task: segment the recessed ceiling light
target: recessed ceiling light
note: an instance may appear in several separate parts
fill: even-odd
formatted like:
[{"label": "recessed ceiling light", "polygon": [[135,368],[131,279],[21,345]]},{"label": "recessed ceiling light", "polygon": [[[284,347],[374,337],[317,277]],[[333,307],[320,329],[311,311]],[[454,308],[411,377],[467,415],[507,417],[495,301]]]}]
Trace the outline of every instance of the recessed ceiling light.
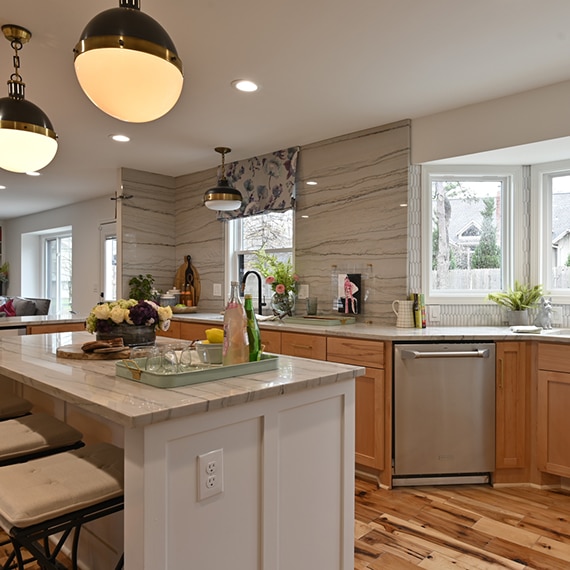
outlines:
[{"label": "recessed ceiling light", "polygon": [[306,185],[312,186],[316,186],[318,184],[317,182],[313,180],[310,180],[306,182]]},{"label": "recessed ceiling light", "polygon": [[117,142],[129,142],[130,140],[130,138],[128,136],[120,134],[117,134],[113,135],[109,135],[109,137],[113,140]]},{"label": "recessed ceiling light", "polygon": [[258,85],[252,81],[243,79],[242,79],[232,81],[232,86],[239,90],[243,92],[254,92],[258,90]]},{"label": "recessed ceiling light", "polygon": [[42,174],[38,172],[26,172],[26,175],[31,176],[39,176]]},{"label": "recessed ceiling light", "polygon": [[6,188],[6,186],[2,185],[0,185],[0,190],[5,190]]},{"label": "recessed ceiling light", "polygon": [[402,203],[401,202],[400,207],[406,207],[409,205],[406,203]]},{"label": "recessed ceiling light", "polygon": [[307,215],[302,215],[301,218],[302,218],[306,219],[310,217]]}]

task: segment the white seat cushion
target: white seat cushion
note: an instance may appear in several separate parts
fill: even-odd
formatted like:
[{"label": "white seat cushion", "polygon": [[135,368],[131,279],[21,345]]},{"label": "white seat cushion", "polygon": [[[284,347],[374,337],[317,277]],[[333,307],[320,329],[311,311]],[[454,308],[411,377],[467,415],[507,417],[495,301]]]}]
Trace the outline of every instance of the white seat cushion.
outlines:
[{"label": "white seat cushion", "polygon": [[38,413],[0,422],[0,460],[5,460],[66,446],[71,445],[81,440],[82,436],[81,432],[61,421],[45,413]]},{"label": "white seat cushion", "polygon": [[26,527],[123,495],[124,488],[123,450],[111,444],[100,443],[85,446],[79,449],[0,468],[0,524],[7,533],[13,526]]},{"label": "white seat cushion", "polygon": [[32,403],[25,399],[13,394],[0,394],[0,419],[11,418],[17,417],[28,413],[32,408]]}]

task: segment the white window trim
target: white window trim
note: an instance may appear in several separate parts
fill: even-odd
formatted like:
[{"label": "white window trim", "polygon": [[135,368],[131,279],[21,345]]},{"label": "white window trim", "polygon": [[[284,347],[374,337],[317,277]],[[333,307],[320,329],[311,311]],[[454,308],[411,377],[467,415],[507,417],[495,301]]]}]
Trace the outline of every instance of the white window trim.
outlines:
[{"label": "white window trim", "polygon": [[468,177],[481,177],[490,176],[507,178],[507,183],[503,198],[502,215],[501,247],[504,255],[503,272],[503,282],[505,287],[513,286],[515,280],[523,281],[524,261],[523,248],[514,244],[521,244],[524,236],[523,225],[524,221],[523,200],[516,200],[515,195],[523,191],[523,172],[521,166],[471,165],[423,165],[421,177],[421,222],[422,290],[427,304],[488,304],[487,292],[476,291],[456,293],[449,291],[430,291],[430,284],[432,235],[431,220],[431,176]]},{"label": "white window trim", "polygon": [[531,242],[531,282],[544,284],[546,295],[552,298],[553,303],[562,304],[570,304],[570,289],[559,289],[555,292],[549,291],[552,262],[551,241],[546,231],[552,228],[552,213],[550,184],[545,184],[546,177],[560,173],[570,173],[570,160],[566,160],[532,165],[531,170],[532,189],[531,196],[531,234],[533,238]]}]

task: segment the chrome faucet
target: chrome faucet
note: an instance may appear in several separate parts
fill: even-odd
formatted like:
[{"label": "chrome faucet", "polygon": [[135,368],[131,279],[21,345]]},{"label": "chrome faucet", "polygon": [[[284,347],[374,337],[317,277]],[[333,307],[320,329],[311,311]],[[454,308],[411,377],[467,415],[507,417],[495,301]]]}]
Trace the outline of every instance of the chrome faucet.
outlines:
[{"label": "chrome faucet", "polygon": [[262,301],[262,277],[257,271],[253,270],[248,270],[243,276],[241,286],[241,291],[242,295],[244,294],[247,277],[251,274],[257,278],[258,284],[258,314],[262,316],[262,307],[266,305],[266,303]]}]

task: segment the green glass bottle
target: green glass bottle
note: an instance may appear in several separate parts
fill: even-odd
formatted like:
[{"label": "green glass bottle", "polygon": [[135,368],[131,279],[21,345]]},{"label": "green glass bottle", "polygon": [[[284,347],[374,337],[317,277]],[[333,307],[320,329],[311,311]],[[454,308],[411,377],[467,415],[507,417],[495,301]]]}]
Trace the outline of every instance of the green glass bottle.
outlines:
[{"label": "green glass bottle", "polygon": [[253,308],[252,296],[246,293],[244,305],[247,319],[247,331],[249,343],[249,362],[261,360],[261,341],[260,332],[254,309]]}]

